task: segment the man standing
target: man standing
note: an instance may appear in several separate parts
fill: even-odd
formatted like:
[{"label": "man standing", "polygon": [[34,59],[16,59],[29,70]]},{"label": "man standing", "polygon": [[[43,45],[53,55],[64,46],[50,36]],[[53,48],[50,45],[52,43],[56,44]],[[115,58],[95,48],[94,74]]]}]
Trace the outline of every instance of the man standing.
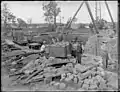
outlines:
[{"label": "man standing", "polygon": [[55,37],[52,37],[52,42],[54,45],[57,41]]},{"label": "man standing", "polygon": [[81,42],[82,52],[83,54],[84,50],[84,47],[83,42]]},{"label": "man standing", "polygon": [[107,46],[107,41],[104,41],[102,46],[101,47],[102,51],[101,55],[103,59],[103,67],[106,68],[107,68],[108,62],[109,56],[108,58],[108,53],[106,49],[107,49],[106,46],[107,48],[106,44]]},{"label": "man standing", "polygon": [[43,53],[45,52],[45,49],[46,45],[45,47],[46,41],[43,41],[43,43],[40,49],[40,52]]},{"label": "man standing", "polygon": [[63,33],[61,31],[58,35],[59,42],[62,42],[63,40]]},{"label": "man standing", "polygon": [[75,41],[75,39],[71,41],[73,42],[70,44],[72,44],[71,48],[72,46],[71,51],[72,57],[73,55],[75,59],[76,57],[76,55],[77,45]]},{"label": "man standing", "polygon": [[82,52],[82,45],[80,41],[78,41],[77,44],[76,57],[77,62],[81,64],[81,60]]}]

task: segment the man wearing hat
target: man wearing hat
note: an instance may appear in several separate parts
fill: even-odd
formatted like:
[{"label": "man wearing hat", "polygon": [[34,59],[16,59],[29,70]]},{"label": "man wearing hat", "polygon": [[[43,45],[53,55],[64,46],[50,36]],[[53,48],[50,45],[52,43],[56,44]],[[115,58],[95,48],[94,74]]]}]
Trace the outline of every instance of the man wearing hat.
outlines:
[{"label": "man wearing hat", "polygon": [[62,42],[63,40],[63,33],[61,32],[59,32],[58,35],[59,42]]},{"label": "man wearing hat", "polygon": [[42,45],[40,49],[40,51],[41,53],[45,52],[45,47],[46,41],[43,41]]},{"label": "man wearing hat", "polygon": [[106,39],[104,42],[103,40],[103,45],[101,47],[102,51],[101,55],[103,59],[103,66],[106,70],[108,63],[108,59],[109,59],[107,50],[106,46],[107,48],[107,43],[108,43]]},{"label": "man wearing hat", "polygon": [[76,53],[77,47],[76,40],[74,38],[71,43],[71,55],[75,57],[76,59]]},{"label": "man wearing hat", "polygon": [[82,42],[81,41],[77,41],[77,45],[76,56],[77,63],[80,63],[81,65],[81,56],[83,51],[82,50]]}]

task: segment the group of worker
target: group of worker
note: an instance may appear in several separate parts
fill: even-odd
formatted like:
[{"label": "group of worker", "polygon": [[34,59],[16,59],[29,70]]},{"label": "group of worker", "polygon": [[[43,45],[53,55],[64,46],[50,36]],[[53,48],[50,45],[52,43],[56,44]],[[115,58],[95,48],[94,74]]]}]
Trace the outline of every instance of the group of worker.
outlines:
[{"label": "group of worker", "polygon": [[76,38],[73,39],[70,43],[71,55],[76,58],[78,64],[79,62],[81,65],[81,58],[84,51],[84,46],[82,41],[78,40],[77,36]]},{"label": "group of worker", "polygon": [[[71,57],[72,55],[75,59],[76,58],[78,64],[79,62],[81,65],[81,58],[82,54],[84,51],[84,46],[82,41],[78,40],[78,39],[76,36],[70,43],[69,41],[70,46],[69,44],[70,48]],[[40,49],[40,52],[45,52],[46,46],[46,41],[43,41]],[[52,40],[53,44],[57,42],[57,39],[54,37],[52,37]],[[59,42],[63,41],[62,37],[59,37],[58,40]]]},{"label": "group of worker", "polygon": [[[80,41],[76,36],[70,43],[69,41],[70,49],[71,57],[72,55],[75,59],[76,57],[77,63],[81,64],[81,58],[84,51],[84,46],[82,41]],[[108,54],[105,49],[105,45],[104,47],[103,45],[101,49],[103,50],[102,59],[103,57],[103,67],[104,65],[106,69],[107,68],[108,60],[108,56],[109,58]],[[46,41],[42,41],[41,48],[40,47],[40,52],[43,53],[45,52],[47,55],[48,57],[49,51],[46,51]],[[53,44],[57,42],[57,39],[54,37],[52,37],[52,40]],[[59,39],[58,37],[59,41],[60,42],[64,39]],[[104,46],[106,43],[107,42],[104,42]]]}]

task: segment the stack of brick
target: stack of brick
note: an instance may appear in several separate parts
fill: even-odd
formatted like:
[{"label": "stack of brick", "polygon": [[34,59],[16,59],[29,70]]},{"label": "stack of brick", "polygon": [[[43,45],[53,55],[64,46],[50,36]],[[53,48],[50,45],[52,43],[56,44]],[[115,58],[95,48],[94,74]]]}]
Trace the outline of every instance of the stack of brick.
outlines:
[{"label": "stack of brick", "polygon": [[[73,68],[73,65],[71,68],[73,69],[69,70],[69,67],[71,66],[68,66],[66,65],[69,72],[67,73],[62,74],[61,76],[61,80],[59,81],[64,82],[65,82],[69,84],[70,83],[76,84],[78,85],[77,89],[92,90],[109,90],[113,89],[113,90],[117,89],[117,82],[116,83],[115,81],[117,81],[117,77],[116,79],[114,76],[114,86],[109,84],[112,83],[107,81],[113,81],[113,79],[109,80],[107,80],[111,78],[106,78],[106,74],[107,76],[111,76],[106,72],[108,71],[103,71],[105,70],[101,67],[100,63],[91,63],[93,64],[89,63],[90,64],[86,63],[88,64],[76,64]],[[101,61],[101,58],[93,56],[91,56],[94,61],[95,59],[95,62],[97,62]],[[109,87],[112,86],[112,88]]]}]

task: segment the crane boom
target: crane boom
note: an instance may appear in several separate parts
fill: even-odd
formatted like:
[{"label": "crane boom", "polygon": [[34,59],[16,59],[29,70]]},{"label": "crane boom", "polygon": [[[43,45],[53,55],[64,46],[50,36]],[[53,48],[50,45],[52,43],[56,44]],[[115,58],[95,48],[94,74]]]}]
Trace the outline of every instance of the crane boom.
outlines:
[{"label": "crane boom", "polygon": [[99,33],[95,24],[95,23],[91,10],[89,5],[87,1],[85,3],[86,5],[91,18],[94,26],[97,34]]},{"label": "crane boom", "polygon": [[[94,28],[95,28],[97,35],[99,33],[95,24],[95,23],[91,10],[89,5],[87,1],[83,1],[76,12],[73,17],[70,21],[66,27],[67,28],[69,28],[73,20],[76,16],[79,11],[84,3],[86,4],[88,11],[92,20]],[[64,29],[63,28],[63,30],[64,30]]]},{"label": "crane boom", "polygon": [[84,3],[84,1],[83,1],[74,15],[73,18],[72,18],[67,26],[67,28],[70,26],[73,20],[76,16],[79,11]]},{"label": "crane boom", "polygon": [[113,23],[113,27],[115,27],[115,24],[110,11],[107,1],[105,1],[105,4],[109,14],[112,22]]}]

